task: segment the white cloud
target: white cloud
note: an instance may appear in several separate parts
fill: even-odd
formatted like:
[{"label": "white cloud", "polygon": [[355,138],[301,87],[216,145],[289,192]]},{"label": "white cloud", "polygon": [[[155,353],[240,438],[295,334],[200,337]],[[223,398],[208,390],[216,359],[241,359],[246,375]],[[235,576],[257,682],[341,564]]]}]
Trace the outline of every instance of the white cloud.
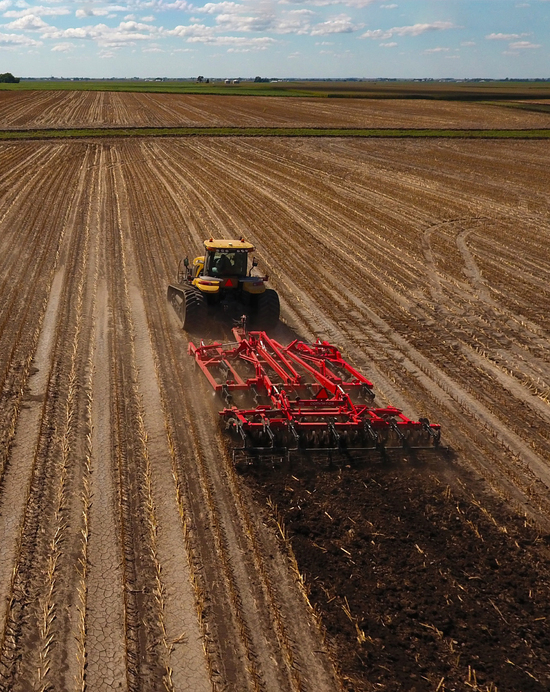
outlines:
[{"label": "white cloud", "polygon": [[453,29],[458,27],[451,22],[436,21],[432,23],[418,23],[414,25],[398,27],[394,27],[387,30],[370,30],[361,35],[361,38],[368,38],[386,40],[396,36],[418,36],[427,32]]},{"label": "white cloud", "polygon": [[4,16],[10,18],[20,18],[28,15],[41,16],[55,16],[66,15],[71,13],[69,9],[65,7],[60,7],[56,8],[52,7],[46,7],[42,5],[36,5],[38,6],[29,7],[22,10],[10,10],[4,13]]},{"label": "white cloud", "polygon": [[210,14],[229,14],[234,12],[237,13],[241,12],[244,8],[243,4],[227,1],[216,3],[210,2],[201,7],[193,8],[195,12]]},{"label": "white cloud", "polygon": [[380,46],[383,47],[390,48],[395,47],[399,44],[395,42],[389,42],[387,43],[380,43]]},{"label": "white cloud", "polygon": [[360,26],[354,24],[349,16],[344,14],[343,14],[333,17],[324,22],[318,24],[312,29],[311,34],[312,36],[339,33],[350,33],[358,30]]},{"label": "white cloud", "polygon": [[[162,10],[179,10],[186,11],[191,9],[195,9],[192,4],[189,3],[185,0],[175,0],[174,2],[165,4],[162,3],[158,5],[157,9]],[[156,7],[155,1],[150,3],[142,3],[141,7]]]},{"label": "white cloud", "polygon": [[378,0],[342,0],[342,2],[338,2],[328,3],[325,4],[341,4],[350,7],[360,8],[364,8],[372,4]]},{"label": "white cloud", "polygon": [[41,31],[48,28],[50,26],[39,17],[32,15],[27,15],[2,26],[2,28],[6,29],[22,31]]},{"label": "white cloud", "polygon": [[229,31],[246,32],[250,31],[261,32],[272,30],[276,24],[276,17],[273,15],[257,16],[241,16],[232,13],[228,14],[219,14],[216,18],[216,22],[221,29],[225,31]]},{"label": "white cloud", "polygon": [[379,7],[386,9],[393,9],[398,8],[398,5],[396,4],[383,4]]},{"label": "white cloud", "polygon": [[460,46],[466,47],[475,46],[476,44],[476,42],[471,40],[472,41],[467,41],[461,42]]},{"label": "white cloud", "polygon": [[[152,26],[131,21],[126,22],[121,22],[118,27],[112,27],[102,24],[81,27],[69,28],[62,30],[51,27],[50,30],[43,33],[43,38],[62,39],[71,39],[90,40],[95,42],[101,47],[115,48],[133,44],[137,41],[149,40],[158,34],[158,30]],[[110,57],[106,55],[103,57]]]},{"label": "white cloud", "polygon": [[530,35],[526,33],[516,34],[492,33],[484,37],[488,40],[500,40],[509,41]]},{"label": "white cloud", "polygon": [[92,17],[97,16],[105,16],[110,14],[111,10],[107,8],[91,8],[87,7],[79,9],[75,12],[75,16],[78,18]]},{"label": "white cloud", "polygon": [[426,54],[436,53],[447,52],[450,50],[448,47],[434,47],[436,48],[427,49],[423,52]]},{"label": "white cloud", "polygon": [[[272,32],[280,34],[291,34],[301,35],[309,33],[314,12],[308,9],[298,9],[282,12],[280,16],[266,12],[253,16],[239,14],[246,9],[243,5],[231,2],[222,2],[220,3],[209,3],[200,10],[211,15],[215,15],[216,28],[217,32]],[[199,20],[190,26],[203,26]],[[226,11],[220,13],[222,9]]]},{"label": "white cloud", "polygon": [[57,44],[52,48],[52,52],[59,52],[64,53],[71,52],[76,47],[74,43],[69,42],[65,42],[63,43]]},{"label": "white cloud", "polygon": [[202,24],[194,24],[186,26],[179,25],[172,30],[166,31],[165,34],[179,37],[187,40],[188,43],[202,43],[210,45],[227,46],[231,49],[235,50],[240,49],[259,50],[263,50],[276,43],[275,39],[268,37],[248,37],[222,36],[218,35],[219,28],[207,26]]},{"label": "white cloud", "polygon": [[541,47],[541,44],[535,44],[531,42],[527,41],[516,41],[518,42],[513,42],[508,45],[511,50],[537,49]]},{"label": "white cloud", "polygon": [[141,18],[142,21],[148,23],[154,22],[157,19],[152,15],[148,16],[145,16]]},{"label": "white cloud", "polygon": [[276,23],[275,32],[281,34],[285,34],[292,33],[298,35],[306,34],[309,32],[311,25],[310,19],[315,15],[311,10],[303,9],[299,10],[293,10],[283,15]]},{"label": "white cloud", "polygon": [[177,26],[172,30],[166,31],[167,34],[189,39],[190,38],[202,38],[200,37],[208,38],[214,36],[214,28],[201,24],[191,24],[193,25],[183,26],[181,25]]},{"label": "white cloud", "polygon": [[256,50],[263,50],[276,43],[276,40],[269,37],[263,37],[251,38],[227,36],[217,36],[215,37],[211,37],[206,41],[196,38],[190,39],[190,42],[204,42],[210,44],[237,47],[248,47],[253,48]]},{"label": "white cloud", "polygon": [[12,3],[11,0],[0,0],[0,12],[6,11],[5,10],[9,7],[10,7]]},{"label": "white cloud", "polygon": [[377,0],[279,0],[279,4],[303,4],[320,7],[336,5],[343,5],[358,8],[364,8],[379,1]]},{"label": "white cloud", "polygon": [[31,38],[23,35],[17,34],[12,34],[0,33],[0,46],[6,47],[11,46],[38,46],[42,45],[42,43]]}]

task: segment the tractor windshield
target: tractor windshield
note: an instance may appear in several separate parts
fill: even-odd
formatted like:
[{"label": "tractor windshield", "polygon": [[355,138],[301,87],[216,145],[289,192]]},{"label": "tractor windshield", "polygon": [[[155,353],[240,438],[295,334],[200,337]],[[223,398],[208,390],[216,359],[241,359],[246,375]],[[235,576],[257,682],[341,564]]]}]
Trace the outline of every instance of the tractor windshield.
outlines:
[{"label": "tractor windshield", "polygon": [[248,252],[244,251],[228,250],[223,249],[209,252],[207,256],[204,274],[208,276],[245,276],[247,272],[247,262]]}]

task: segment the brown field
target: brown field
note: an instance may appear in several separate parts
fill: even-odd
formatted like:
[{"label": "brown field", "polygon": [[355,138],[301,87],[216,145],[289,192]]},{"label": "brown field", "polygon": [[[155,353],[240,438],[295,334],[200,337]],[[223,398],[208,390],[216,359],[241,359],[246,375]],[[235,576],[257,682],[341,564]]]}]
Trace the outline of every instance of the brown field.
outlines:
[{"label": "brown field", "polygon": [[336,127],[503,128],[545,128],[550,126],[550,114],[519,111],[492,105],[421,100],[343,99],[276,97],[187,95],[104,92],[52,91],[18,92],[0,91],[0,129],[48,128],[53,127],[167,126],[241,126]]},{"label": "brown field", "polygon": [[[550,683],[548,620],[550,616],[550,352],[548,310],[550,296],[549,143],[540,142],[200,139],[0,144],[0,690],[376,690],[547,690]],[[375,383],[378,399],[442,424],[444,451],[430,453],[306,458],[236,470],[216,421],[214,397],[186,354],[188,338],[165,299],[166,286],[186,249],[192,255],[207,236],[247,236],[280,295],[283,321],[276,333],[280,339],[326,337]],[[126,118],[118,100],[109,114],[89,105],[64,118]],[[49,118],[62,125],[52,100]]]}]

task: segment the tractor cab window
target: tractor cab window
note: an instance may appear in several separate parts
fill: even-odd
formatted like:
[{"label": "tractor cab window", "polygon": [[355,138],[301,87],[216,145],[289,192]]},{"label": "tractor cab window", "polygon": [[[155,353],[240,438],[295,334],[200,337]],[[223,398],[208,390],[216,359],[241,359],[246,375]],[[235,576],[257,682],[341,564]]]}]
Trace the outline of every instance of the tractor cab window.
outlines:
[{"label": "tractor cab window", "polygon": [[223,251],[215,251],[208,254],[204,273],[210,276],[227,276],[232,275],[245,276],[247,272],[247,252]]}]

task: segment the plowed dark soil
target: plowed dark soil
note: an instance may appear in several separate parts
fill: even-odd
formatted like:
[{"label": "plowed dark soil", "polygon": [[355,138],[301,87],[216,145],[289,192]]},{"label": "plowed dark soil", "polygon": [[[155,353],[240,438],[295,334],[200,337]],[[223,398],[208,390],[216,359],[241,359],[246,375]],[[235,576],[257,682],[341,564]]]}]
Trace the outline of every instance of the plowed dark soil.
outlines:
[{"label": "plowed dark soil", "polygon": [[390,456],[333,460],[332,467],[326,459],[300,458],[282,466],[270,464],[253,465],[245,474],[261,502],[269,498],[276,508],[306,581],[310,599],[321,614],[348,690],[501,690],[522,692],[547,690],[550,685],[550,633],[550,536],[542,533],[487,492],[471,475],[462,473],[444,453],[404,458],[401,452]]}]

